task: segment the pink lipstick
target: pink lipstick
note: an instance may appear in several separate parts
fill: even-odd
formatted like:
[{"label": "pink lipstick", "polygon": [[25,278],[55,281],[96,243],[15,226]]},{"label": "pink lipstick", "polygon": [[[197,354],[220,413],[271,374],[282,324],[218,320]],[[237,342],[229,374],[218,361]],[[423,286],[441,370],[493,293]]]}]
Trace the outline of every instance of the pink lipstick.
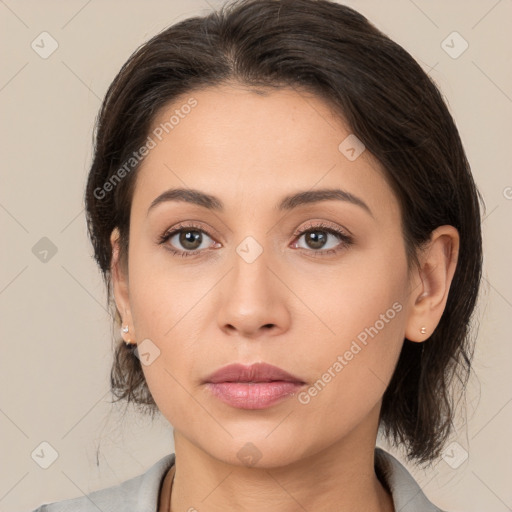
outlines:
[{"label": "pink lipstick", "polygon": [[305,384],[302,380],[279,368],[265,363],[256,363],[249,366],[238,364],[231,364],[218,370],[205,379],[205,383],[212,394],[232,407],[244,409],[263,409],[275,404],[285,398],[293,395]]}]

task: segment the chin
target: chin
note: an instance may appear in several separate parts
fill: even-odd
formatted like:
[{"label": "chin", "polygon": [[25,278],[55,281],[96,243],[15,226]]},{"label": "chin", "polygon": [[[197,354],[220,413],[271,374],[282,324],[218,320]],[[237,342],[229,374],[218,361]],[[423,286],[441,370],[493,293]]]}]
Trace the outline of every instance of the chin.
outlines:
[{"label": "chin", "polygon": [[227,440],[225,435],[222,440],[210,437],[196,444],[198,448],[204,451],[217,460],[226,464],[241,467],[267,469],[286,466],[294,463],[306,456],[305,451],[307,444],[301,434],[295,437],[288,434],[280,435],[273,433],[268,436],[267,430],[260,434],[253,434],[256,430],[252,428],[252,434],[244,435],[235,435]]}]

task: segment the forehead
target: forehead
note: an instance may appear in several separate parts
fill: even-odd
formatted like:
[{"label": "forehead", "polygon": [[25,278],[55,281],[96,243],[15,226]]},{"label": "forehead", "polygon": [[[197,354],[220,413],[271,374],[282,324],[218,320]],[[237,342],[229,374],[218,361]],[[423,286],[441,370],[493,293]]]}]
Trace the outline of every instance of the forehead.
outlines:
[{"label": "forehead", "polygon": [[288,88],[260,91],[225,84],[220,86],[193,91],[178,98],[159,112],[154,121],[149,134],[154,146],[146,156],[138,172],[134,201],[148,207],[152,200],[166,189],[179,187],[201,189],[223,199],[224,204],[243,205],[247,208],[262,207],[271,200],[273,205],[286,193],[296,190],[310,190],[315,188],[340,187],[359,196],[363,195],[367,203],[389,207],[391,202],[396,208],[396,201],[375,158],[365,149],[358,158],[353,158],[364,148],[341,118],[320,98],[312,94]]}]

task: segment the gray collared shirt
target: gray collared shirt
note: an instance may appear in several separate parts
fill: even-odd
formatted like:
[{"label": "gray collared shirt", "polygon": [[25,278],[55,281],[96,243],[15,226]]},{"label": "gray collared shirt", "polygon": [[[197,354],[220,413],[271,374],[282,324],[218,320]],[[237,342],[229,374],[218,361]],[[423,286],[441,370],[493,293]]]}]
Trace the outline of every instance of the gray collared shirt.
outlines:
[{"label": "gray collared shirt", "polygon": [[[175,453],[167,455],[156,462],[144,473],[111,487],[92,492],[87,495],[43,505],[32,512],[157,512],[158,502],[161,484],[169,468],[175,463]],[[376,467],[385,480],[392,495],[395,512],[444,512],[428,500],[415,480],[403,465],[393,456],[380,448],[376,448],[375,453]]]}]

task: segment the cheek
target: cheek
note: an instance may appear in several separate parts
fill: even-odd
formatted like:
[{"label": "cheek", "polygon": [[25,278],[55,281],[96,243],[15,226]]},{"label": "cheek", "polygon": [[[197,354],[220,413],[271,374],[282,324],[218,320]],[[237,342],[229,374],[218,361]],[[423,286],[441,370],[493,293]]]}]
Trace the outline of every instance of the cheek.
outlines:
[{"label": "cheek", "polygon": [[[320,267],[312,272],[311,266],[300,266],[293,279],[294,286],[293,291],[310,307],[313,314],[308,315],[303,319],[296,317],[297,322],[309,322],[311,326],[305,326],[312,332],[315,323],[314,331],[327,342],[326,347],[335,346],[339,349],[343,349],[344,345],[357,338],[364,343],[367,338],[383,340],[399,338],[405,324],[405,306],[408,283],[407,264],[405,249],[400,247],[400,237],[390,235],[386,244],[376,243],[347,252],[337,265]],[[396,244],[391,243],[396,239]]]},{"label": "cheek", "polygon": [[[315,312],[324,324],[316,328],[316,332],[325,332],[317,344],[305,343],[302,347],[303,353],[310,352],[310,375],[314,385],[303,396],[302,403],[320,411],[324,407],[333,411],[328,420],[338,421],[349,412],[353,415],[363,414],[380,399],[391,377],[403,343],[406,320],[407,269],[405,253],[389,249],[362,252],[342,265],[334,272],[320,281],[304,283],[303,294],[308,290],[308,300],[315,305]],[[341,407],[329,407],[337,403]]]},{"label": "cheek", "polygon": [[321,344],[316,343],[303,348],[302,354],[309,354],[308,386],[297,396],[298,412],[303,431],[315,432],[320,421],[324,438],[332,441],[347,434],[358,425],[363,423],[365,419],[379,404],[392,376],[403,342],[403,321],[404,309],[398,301],[390,304],[384,295],[379,302],[374,295],[371,309],[366,302],[364,314],[358,310],[356,301],[350,305],[350,310],[344,312],[337,323],[333,324],[337,334],[334,342]]},{"label": "cheek", "polygon": [[138,339],[151,338],[156,342],[171,339],[183,328],[184,323],[190,328],[191,324],[190,320],[201,306],[201,301],[210,286],[204,272],[189,267],[185,270],[178,264],[172,261],[171,256],[163,248],[134,247],[130,257],[129,279],[130,302],[136,335]]},{"label": "cheek", "polygon": [[194,276],[190,269],[186,272],[173,270],[166,258],[134,247],[133,252],[130,256],[130,304],[137,341],[146,343],[148,348],[150,364],[142,364],[146,382],[159,409],[172,424],[176,426],[196,420],[200,411],[195,409],[189,393],[191,386],[188,380],[197,365],[205,356],[206,345],[200,346],[199,340],[204,340],[201,324],[205,317],[205,295],[213,284],[198,275]]}]

